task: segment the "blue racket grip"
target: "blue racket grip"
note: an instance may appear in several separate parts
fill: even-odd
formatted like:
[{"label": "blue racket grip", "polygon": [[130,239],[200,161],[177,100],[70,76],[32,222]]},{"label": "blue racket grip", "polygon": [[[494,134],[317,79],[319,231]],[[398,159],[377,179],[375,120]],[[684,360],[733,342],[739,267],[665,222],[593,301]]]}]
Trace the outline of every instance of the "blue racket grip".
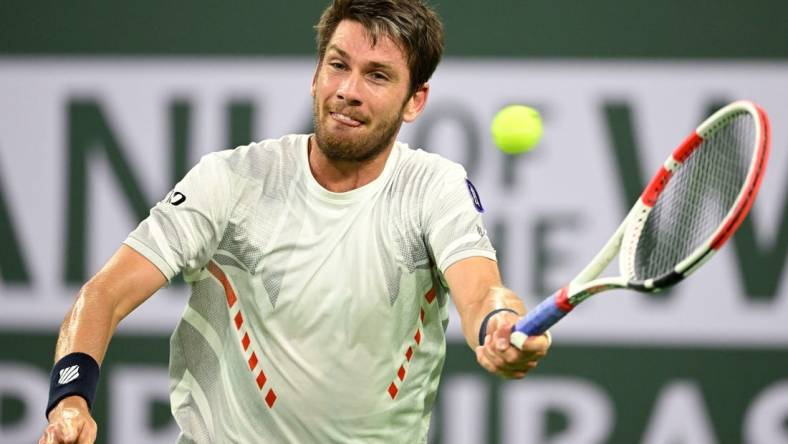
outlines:
[{"label": "blue racket grip", "polygon": [[567,288],[562,288],[549,297],[544,300],[517,322],[512,329],[513,333],[520,333],[529,336],[540,335],[565,316],[570,311],[574,308],[567,300]]}]

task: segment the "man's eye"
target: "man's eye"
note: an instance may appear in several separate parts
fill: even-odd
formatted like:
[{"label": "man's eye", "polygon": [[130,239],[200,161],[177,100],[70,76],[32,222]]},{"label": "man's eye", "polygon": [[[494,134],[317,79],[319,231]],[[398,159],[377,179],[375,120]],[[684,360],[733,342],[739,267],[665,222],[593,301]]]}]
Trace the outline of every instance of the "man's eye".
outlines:
[{"label": "man's eye", "polygon": [[380,72],[373,72],[372,75],[373,79],[383,81],[388,80],[388,76]]},{"label": "man's eye", "polygon": [[345,65],[343,63],[339,62],[332,62],[329,64],[332,68],[340,70],[343,69],[344,69]]}]

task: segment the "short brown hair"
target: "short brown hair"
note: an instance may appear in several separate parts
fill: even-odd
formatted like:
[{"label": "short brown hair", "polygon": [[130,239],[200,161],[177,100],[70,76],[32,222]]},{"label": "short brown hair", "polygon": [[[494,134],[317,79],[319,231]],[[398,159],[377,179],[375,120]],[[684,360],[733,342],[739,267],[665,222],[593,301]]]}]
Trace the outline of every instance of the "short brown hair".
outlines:
[{"label": "short brown hair", "polygon": [[405,53],[409,65],[411,94],[428,81],[435,70],[441,58],[444,46],[443,27],[437,13],[421,0],[334,0],[323,12],[319,21],[315,28],[317,32],[318,61],[322,61],[329,42],[338,24],[343,20],[351,20],[361,23],[369,33],[374,46],[381,35],[387,36],[400,46]]}]

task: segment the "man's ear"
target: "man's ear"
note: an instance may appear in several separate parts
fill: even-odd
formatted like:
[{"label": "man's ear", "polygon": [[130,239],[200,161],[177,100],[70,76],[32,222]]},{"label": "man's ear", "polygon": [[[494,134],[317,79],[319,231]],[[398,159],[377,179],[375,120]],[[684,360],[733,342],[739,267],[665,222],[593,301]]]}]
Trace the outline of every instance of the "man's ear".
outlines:
[{"label": "man's ear", "polygon": [[430,87],[428,82],[425,82],[414,92],[405,104],[403,115],[403,120],[408,123],[415,121],[418,116],[422,113],[427,101]]},{"label": "man's ear", "polygon": [[312,97],[315,97],[316,91],[316,84],[318,76],[319,71],[322,65],[322,61],[317,63],[317,65],[313,74],[313,76],[311,84],[310,93]]}]

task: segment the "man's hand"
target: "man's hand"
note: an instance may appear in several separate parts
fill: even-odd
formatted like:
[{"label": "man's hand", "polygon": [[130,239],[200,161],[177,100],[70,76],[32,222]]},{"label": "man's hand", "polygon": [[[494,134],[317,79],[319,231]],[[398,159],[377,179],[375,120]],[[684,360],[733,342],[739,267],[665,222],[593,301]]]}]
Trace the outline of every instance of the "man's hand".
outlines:
[{"label": "man's hand", "polygon": [[547,354],[550,344],[550,340],[545,334],[538,336],[529,337],[523,345],[522,351],[510,343],[511,329],[518,319],[514,313],[506,312],[500,312],[492,317],[487,324],[487,334],[483,345],[478,346],[475,350],[478,363],[484,368],[492,373],[508,379],[521,379],[532,369],[538,365],[538,361]]},{"label": "man's hand", "polygon": [[72,396],[62,399],[59,404],[48,414],[49,424],[37,444],[91,444],[95,442],[97,430],[97,426],[90,413],[86,402],[81,396]]}]

